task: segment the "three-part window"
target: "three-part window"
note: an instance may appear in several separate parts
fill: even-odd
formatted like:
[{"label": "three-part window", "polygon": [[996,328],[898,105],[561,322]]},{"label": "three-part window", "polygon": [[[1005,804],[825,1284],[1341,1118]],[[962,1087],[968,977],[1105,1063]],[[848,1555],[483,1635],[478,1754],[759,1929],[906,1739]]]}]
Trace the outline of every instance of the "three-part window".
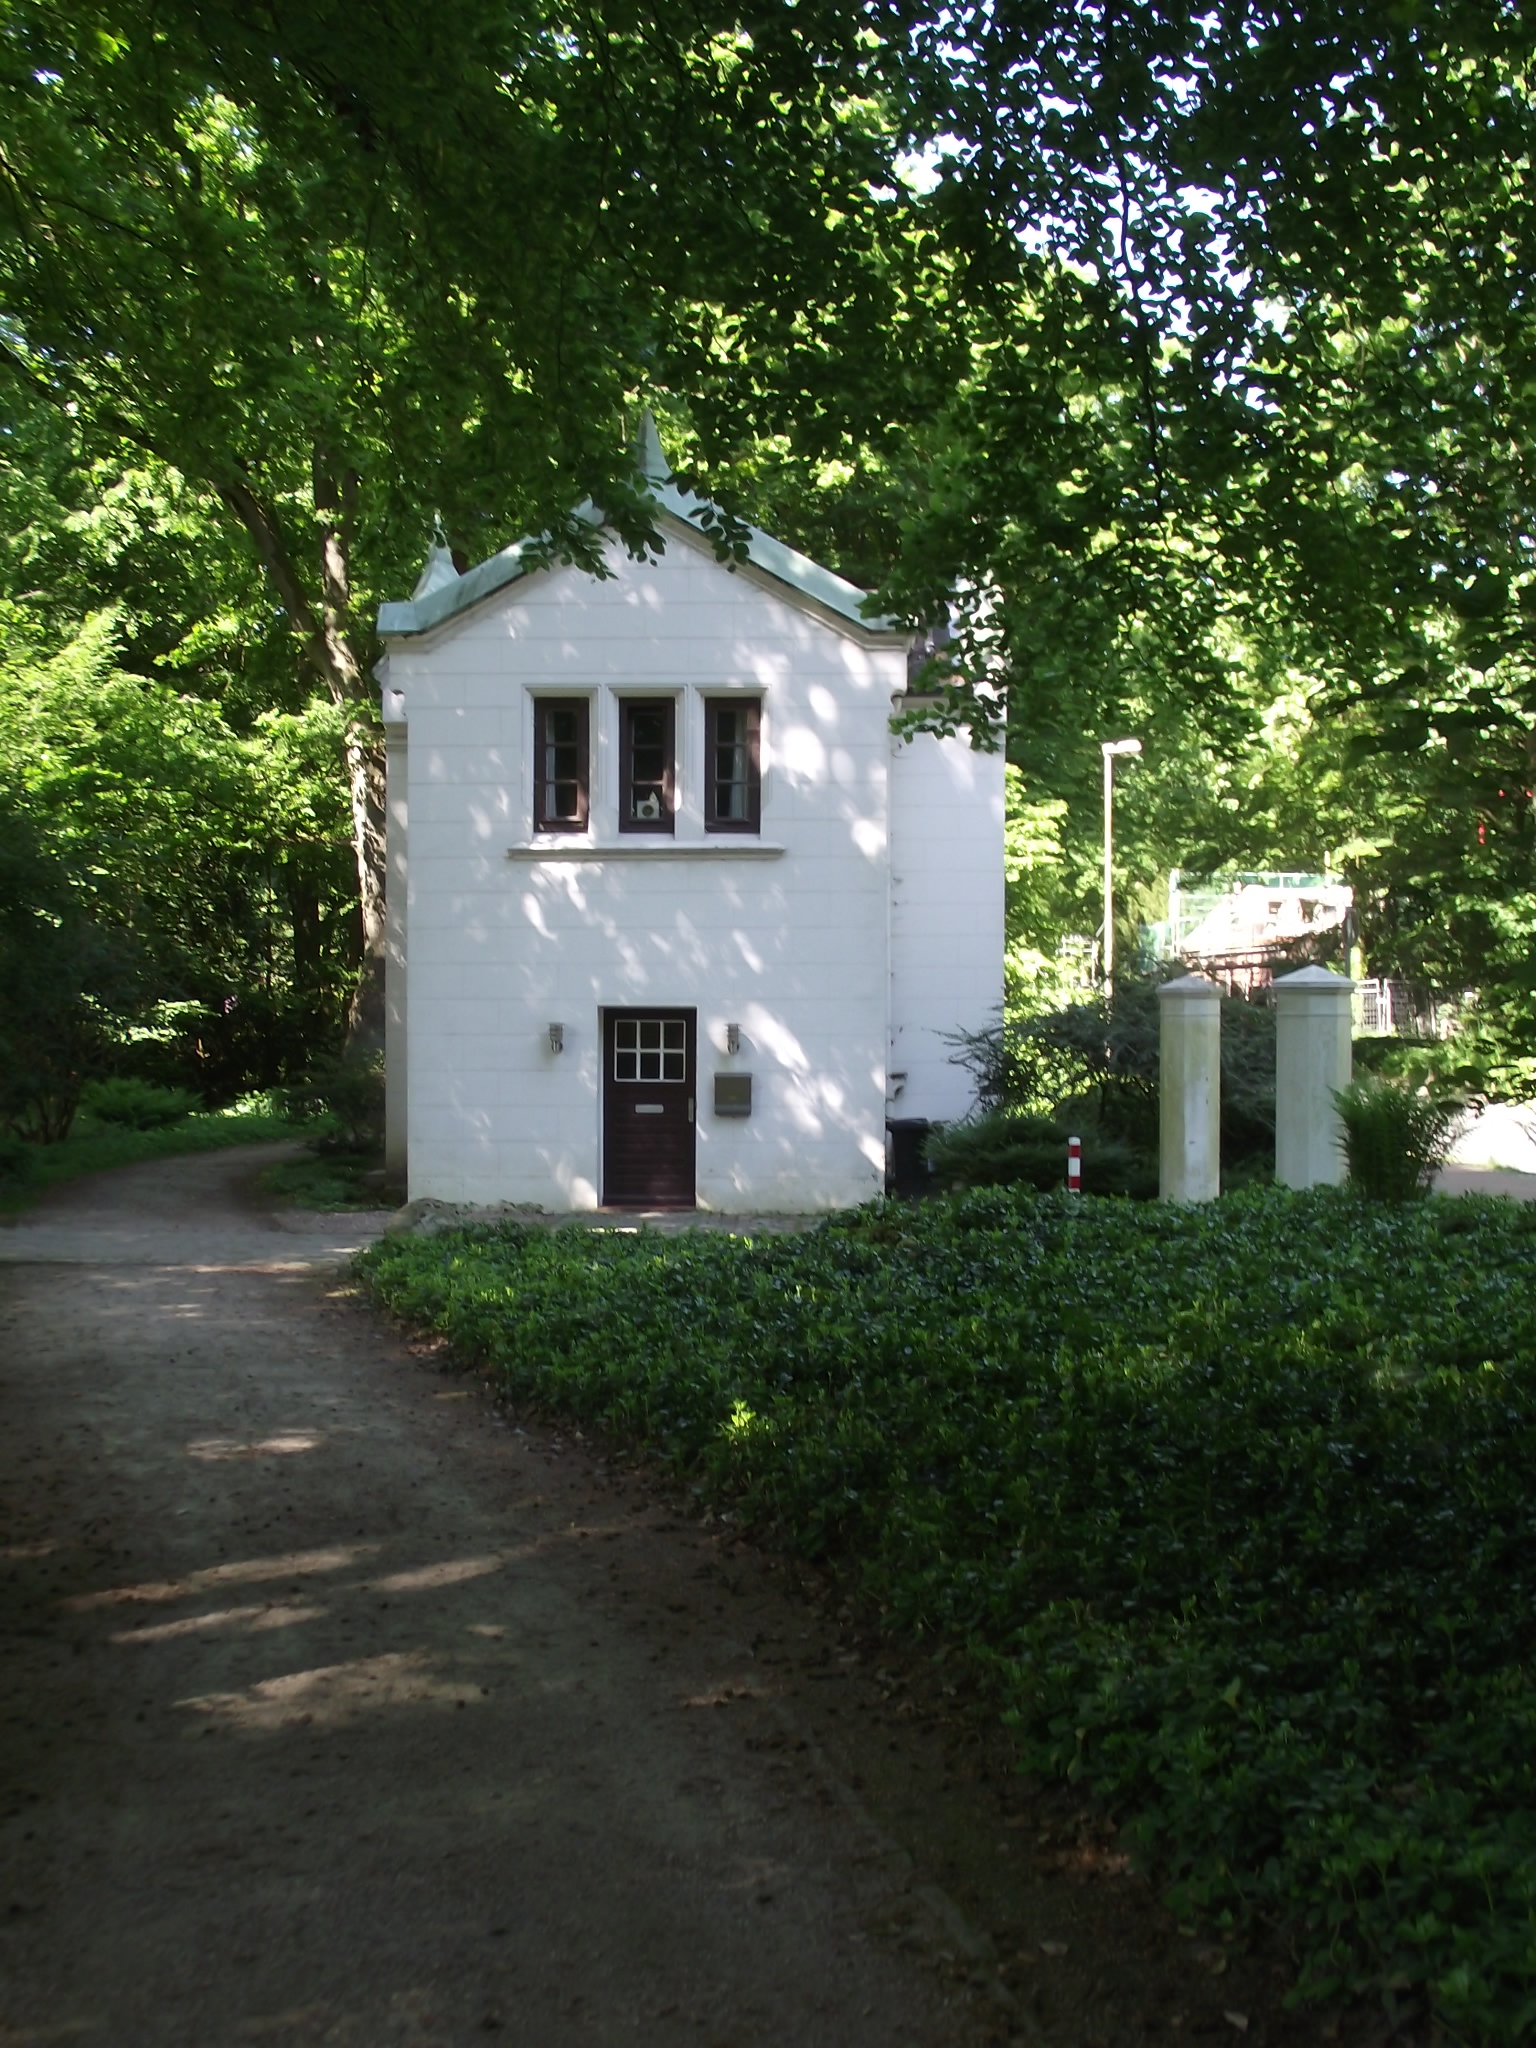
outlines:
[{"label": "three-part window", "polygon": [[[623,698],[618,699],[618,830],[623,833],[673,835],[678,798],[676,699]],[[704,699],[703,823],[707,833],[756,833],[761,829],[760,700],[734,695]],[[534,699],[534,827],[536,832],[583,832],[592,822],[591,785],[592,754],[589,700],[583,697],[547,697]]]}]

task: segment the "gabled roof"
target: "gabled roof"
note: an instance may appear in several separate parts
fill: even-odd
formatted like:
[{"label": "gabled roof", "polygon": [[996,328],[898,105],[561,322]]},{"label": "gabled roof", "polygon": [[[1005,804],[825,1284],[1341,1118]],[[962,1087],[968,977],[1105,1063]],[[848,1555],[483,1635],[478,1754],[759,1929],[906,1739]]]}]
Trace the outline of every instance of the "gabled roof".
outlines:
[{"label": "gabled roof", "polygon": [[[459,576],[445,547],[433,547],[410,601],[381,604],[377,628],[383,637],[425,634],[545,564],[539,542],[524,538]],[[783,543],[749,525],[745,529],[747,561],[795,597],[852,624],[862,634],[906,640],[909,630],[890,618],[865,615],[867,593]],[[705,540],[707,522],[722,516],[714,506],[677,486],[660,444],[654,420],[648,410],[643,417],[636,447],[636,464],[659,514],[656,524],[664,536],[670,526]],[[590,501],[577,508],[575,516],[599,530],[604,522],[602,513]]]}]

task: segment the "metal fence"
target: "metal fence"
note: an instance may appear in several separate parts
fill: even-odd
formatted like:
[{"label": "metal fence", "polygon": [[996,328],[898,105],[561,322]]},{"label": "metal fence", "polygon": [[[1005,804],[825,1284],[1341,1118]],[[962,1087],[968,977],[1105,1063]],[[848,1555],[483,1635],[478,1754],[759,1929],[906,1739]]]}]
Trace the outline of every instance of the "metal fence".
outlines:
[{"label": "metal fence", "polygon": [[1382,978],[1357,981],[1353,998],[1353,1029],[1358,1036],[1401,1036],[1444,1039],[1454,1035],[1457,1022],[1457,1006],[1420,987],[1398,979]]}]

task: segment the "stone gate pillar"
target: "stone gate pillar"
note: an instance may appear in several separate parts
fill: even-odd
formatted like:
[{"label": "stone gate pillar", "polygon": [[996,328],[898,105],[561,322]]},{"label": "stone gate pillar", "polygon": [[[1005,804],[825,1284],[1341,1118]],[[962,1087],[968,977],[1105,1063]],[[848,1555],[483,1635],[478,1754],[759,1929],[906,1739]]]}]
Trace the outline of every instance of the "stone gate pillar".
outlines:
[{"label": "stone gate pillar", "polygon": [[1274,984],[1276,1011],[1276,1182],[1291,1189],[1343,1182],[1346,1172],[1340,1123],[1332,1092],[1349,1084],[1352,1072],[1352,980],[1321,967],[1309,967],[1277,979]]},{"label": "stone gate pillar", "polygon": [[1169,1201],[1196,1202],[1214,1199],[1220,1190],[1220,987],[1200,976],[1189,975],[1169,982],[1160,987],[1160,1197]]}]

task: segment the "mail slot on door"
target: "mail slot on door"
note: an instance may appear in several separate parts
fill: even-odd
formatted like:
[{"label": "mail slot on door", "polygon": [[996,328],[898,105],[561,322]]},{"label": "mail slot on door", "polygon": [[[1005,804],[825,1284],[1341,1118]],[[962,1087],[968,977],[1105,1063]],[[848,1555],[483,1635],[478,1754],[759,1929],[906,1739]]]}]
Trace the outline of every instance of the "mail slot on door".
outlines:
[{"label": "mail slot on door", "polygon": [[718,1117],[749,1117],[752,1112],[752,1075],[739,1073],[717,1073],[714,1077],[714,1114]]},{"label": "mail slot on door", "polygon": [[659,1115],[664,1114],[665,1106],[660,1103],[635,1103],[633,1112],[638,1115]]}]

